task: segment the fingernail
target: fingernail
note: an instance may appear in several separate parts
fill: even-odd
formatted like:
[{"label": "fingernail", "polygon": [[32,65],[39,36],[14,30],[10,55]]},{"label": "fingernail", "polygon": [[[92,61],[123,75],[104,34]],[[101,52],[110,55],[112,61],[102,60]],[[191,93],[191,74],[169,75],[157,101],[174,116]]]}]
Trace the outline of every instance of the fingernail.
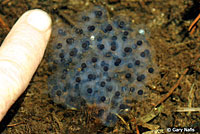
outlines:
[{"label": "fingernail", "polygon": [[30,12],[30,13],[27,18],[27,22],[32,26],[37,29],[41,31],[45,31],[48,30],[51,24],[51,19],[49,15],[45,12],[39,9],[35,9],[31,11]]}]

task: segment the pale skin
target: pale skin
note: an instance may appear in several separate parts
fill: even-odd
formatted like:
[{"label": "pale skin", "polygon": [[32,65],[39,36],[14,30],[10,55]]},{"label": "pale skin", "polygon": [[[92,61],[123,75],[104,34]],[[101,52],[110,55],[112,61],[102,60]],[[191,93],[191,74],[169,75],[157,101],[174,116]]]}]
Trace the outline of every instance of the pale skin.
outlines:
[{"label": "pale skin", "polygon": [[48,14],[41,10],[36,9],[28,11],[22,15],[13,27],[3,42],[0,48],[0,122],[6,114],[9,109],[13,104],[26,89],[31,79],[42,59],[49,39],[51,32],[51,19]]}]

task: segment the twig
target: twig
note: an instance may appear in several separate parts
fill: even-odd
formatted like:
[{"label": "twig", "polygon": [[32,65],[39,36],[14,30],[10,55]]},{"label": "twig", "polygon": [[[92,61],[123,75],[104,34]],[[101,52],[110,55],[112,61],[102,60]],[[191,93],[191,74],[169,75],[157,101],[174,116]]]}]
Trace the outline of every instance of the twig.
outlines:
[{"label": "twig", "polygon": [[[186,68],[182,75],[180,77],[176,84],[172,87],[168,93],[154,106],[156,107],[157,106],[166,100],[173,92],[178,86],[186,73],[188,72],[189,68]],[[194,64],[194,62],[198,60],[200,58],[200,54],[199,54],[195,56],[194,61],[190,64]]]},{"label": "twig", "polygon": [[58,125],[59,128],[62,132],[63,129],[63,125],[62,124],[56,116],[54,112],[53,113],[52,115],[55,121]]},{"label": "twig", "polygon": [[140,134],[140,132],[137,124],[136,126],[136,130],[137,134]]},{"label": "twig", "polygon": [[25,122],[20,122],[18,123],[7,125],[7,127],[13,127],[24,123]]},{"label": "twig", "polygon": [[199,14],[192,23],[188,29],[188,30],[190,33],[191,35],[193,33],[196,28],[196,25],[197,23],[200,19],[200,12]]},{"label": "twig", "polygon": [[187,73],[189,69],[187,68],[186,68],[182,75],[180,77],[176,84],[172,87],[168,93],[154,106],[157,106],[166,100],[173,92],[178,86],[186,73]]},{"label": "twig", "polygon": [[200,112],[200,108],[195,108],[185,107],[181,107],[177,109],[176,112]]},{"label": "twig", "polygon": [[0,3],[3,5],[7,4],[7,3],[11,0],[4,0],[4,1]]},{"label": "twig", "polygon": [[8,31],[10,31],[10,28],[8,26],[1,17],[0,15],[0,25],[6,29]]},{"label": "twig", "polygon": [[126,125],[127,129],[131,130],[130,129],[130,128],[127,122],[118,114],[115,115]]},{"label": "twig", "polygon": [[[192,106],[193,101],[194,97],[194,90],[195,92],[194,87],[195,84],[193,83],[190,90],[188,98],[188,108],[191,108]],[[192,112],[188,112],[187,116],[188,114],[188,117],[191,113]]]}]

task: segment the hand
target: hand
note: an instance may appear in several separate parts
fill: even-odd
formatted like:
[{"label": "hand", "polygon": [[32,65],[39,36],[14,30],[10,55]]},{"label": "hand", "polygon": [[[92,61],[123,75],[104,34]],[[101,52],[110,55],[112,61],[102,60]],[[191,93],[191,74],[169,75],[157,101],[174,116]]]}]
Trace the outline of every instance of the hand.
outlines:
[{"label": "hand", "polygon": [[13,27],[5,39],[3,43],[0,48],[0,122],[8,110],[17,99],[24,91],[27,87],[42,58],[51,33],[51,20],[49,16],[44,11],[37,9],[28,11],[22,15]]}]

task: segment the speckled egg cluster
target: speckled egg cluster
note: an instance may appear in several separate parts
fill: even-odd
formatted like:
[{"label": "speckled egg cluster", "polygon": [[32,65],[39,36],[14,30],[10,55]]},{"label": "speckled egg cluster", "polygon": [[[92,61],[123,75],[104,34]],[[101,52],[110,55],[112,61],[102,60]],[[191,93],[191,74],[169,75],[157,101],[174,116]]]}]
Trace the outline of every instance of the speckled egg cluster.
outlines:
[{"label": "speckled egg cluster", "polygon": [[49,57],[49,67],[52,73],[48,81],[50,95],[55,102],[63,105],[69,108],[74,108],[78,109],[86,107],[91,107],[97,110],[96,114],[98,117],[105,125],[110,126],[116,123],[117,119],[116,114],[119,114],[130,109],[130,103],[132,99],[139,100],[147,95],[148,90],[146,86],[147,81],[155,74],[155,66],[152,61],[153,50],[145,38],[144,30],[137,27],[133,28],[130,21],[125,17],[121,17],[119,16],[111,18],[108,17],[108,13],[106,9],[100,6],[95,6],[90,9],[78,15],[75,25],[72,27],[66,24],[59,27],[54,31],[54,38],[52,49],[53,51]]}]

